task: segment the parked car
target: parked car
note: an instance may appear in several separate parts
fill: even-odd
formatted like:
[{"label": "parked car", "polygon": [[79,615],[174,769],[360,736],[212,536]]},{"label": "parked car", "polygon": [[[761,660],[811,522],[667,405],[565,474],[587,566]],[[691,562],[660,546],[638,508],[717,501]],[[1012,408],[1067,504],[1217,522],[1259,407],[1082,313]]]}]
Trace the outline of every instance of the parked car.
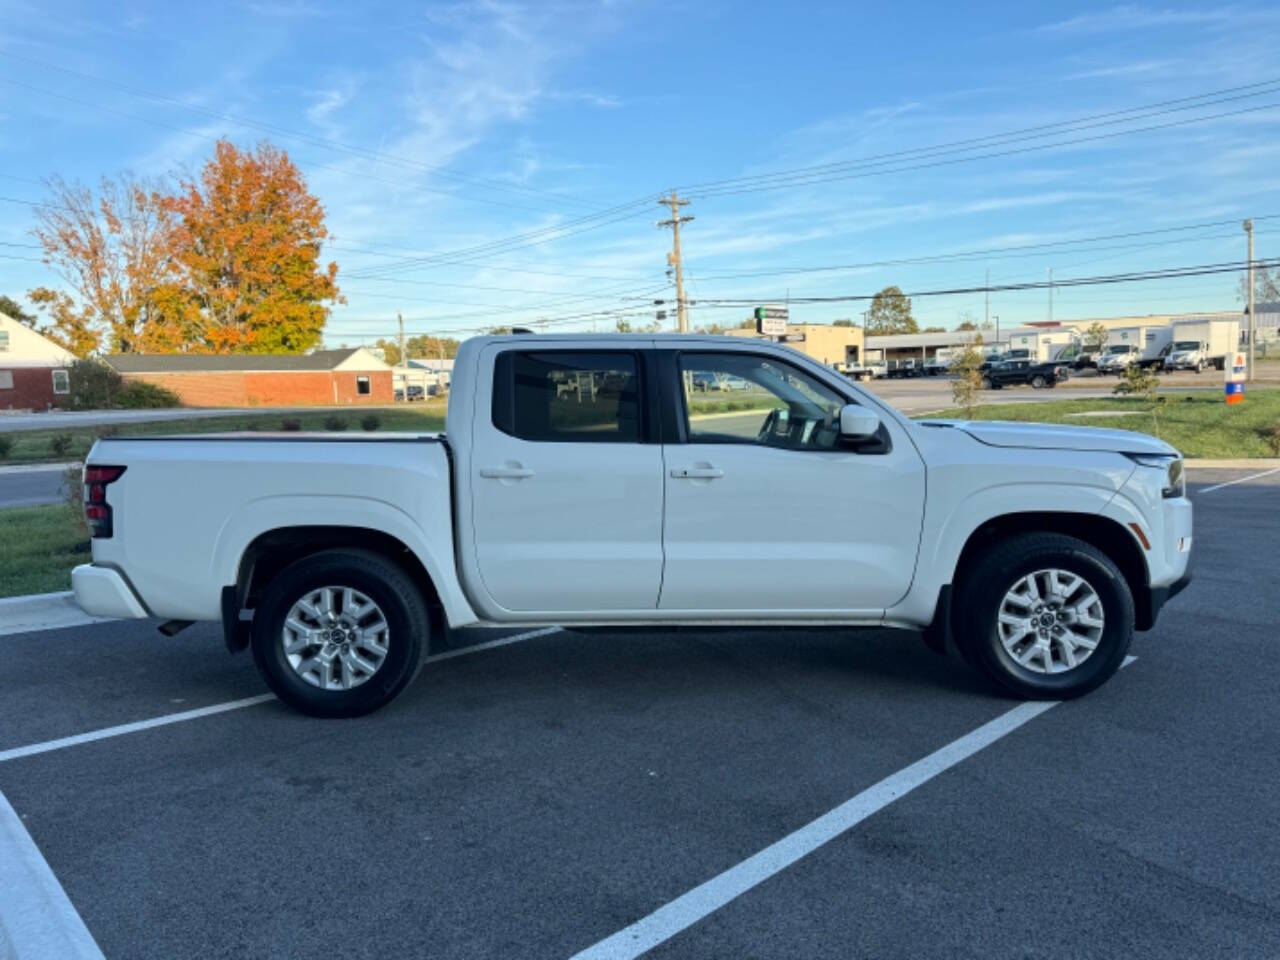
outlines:
[{"label": "parked car", "polygon": [[[84,495],[93,558],[71,574],[76,601],[91,615],[158,619],[169,636],[195,621],[219,621],[229,650],[249,649],[268,686],[288,705],[319,717],[363,715],[395,698],[421,669],[428,651],[453,627],[549,624],[587,630],[637,624],[715,627],[731,621],[773,627],[811,623],[920,630],[934,650],[953,645],[999,689],[1017,697],[1057,700],[1082,695],[1103,683],[1124,662],[1134,630],[1150,630],[1164,602],[1187,583],[1193,520],[1179,453],[1164,441],[1137,432],[1032,424],[912,420],[829,368],[782,345],[727,338],[651,335],[484,336],[461,344],[443,435],[300,434],[276,441],[224,435],[100,438],[87,456]],[[701,376],[735,376],[774,396],[766,410],[729,417],[691,416],[681,398]],[[557,382],[570,377],[611,387],[562,395]]]},{"label": "parked car", "polygon": [[983,387],[987,389],[1000,389],[1007,386],[1029,385],[1035,388],[1050,388],[1067,379],[1069,375],[1066,367],[1055,362],[1035,363],[1028,359],[1018,359],[1005,361],[988,366],[984,363],[985,370],[980,367]]},{"label": "parked car", "polygon": [[1087,369],[1097,369],[1101,351],[1095,347],[1085,347],[1073,357],[1070,364],[1070,368],[1074,371],[1078,372]]},{"label": "parked car", "polygon": [[421,385],[414,384],[407,387],[407,399],[409,402],[420,401],[425,401],[427,394],[425,388]]}]

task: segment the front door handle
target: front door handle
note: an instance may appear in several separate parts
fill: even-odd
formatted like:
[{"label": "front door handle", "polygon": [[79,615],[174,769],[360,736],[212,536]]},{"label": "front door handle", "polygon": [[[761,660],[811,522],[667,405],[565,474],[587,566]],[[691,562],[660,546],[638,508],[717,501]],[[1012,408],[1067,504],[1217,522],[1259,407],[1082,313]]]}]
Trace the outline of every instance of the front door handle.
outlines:
[{"label": "front door handle", "polygon": [[705,467],[675,468],[670,471],[670,475],[674,478],[693,479],[714,479],[724,477],[724,471],[713,467],[707,466]]},{"label": "front door handle", "polygon": [[485,467],[480,469],[481,477],[490,479],[511,480],[525,479],[534,476],[534,470],[517,465],[505,465],[498,467]]}]

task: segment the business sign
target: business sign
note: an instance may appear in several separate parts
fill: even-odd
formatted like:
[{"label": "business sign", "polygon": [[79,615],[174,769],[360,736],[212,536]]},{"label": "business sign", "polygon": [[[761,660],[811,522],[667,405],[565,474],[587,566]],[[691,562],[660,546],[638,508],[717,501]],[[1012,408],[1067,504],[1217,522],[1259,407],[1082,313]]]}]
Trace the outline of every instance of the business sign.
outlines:
[{"label": "business sign", "polygon": [[784,307],[768,306],[761,306],[754,309],[757,332],[762,335],[775,336],[784,336],[786,332],[789,313],[788,309]]},{"label": "business sign", "polygon": [[1225,391],[1225,399],[1228,404],[1238,404],[1244,402],[1245,382],[1247,375],[1247,358],[1244,352],[1237,351],[1228,355],[1224,367]]}]

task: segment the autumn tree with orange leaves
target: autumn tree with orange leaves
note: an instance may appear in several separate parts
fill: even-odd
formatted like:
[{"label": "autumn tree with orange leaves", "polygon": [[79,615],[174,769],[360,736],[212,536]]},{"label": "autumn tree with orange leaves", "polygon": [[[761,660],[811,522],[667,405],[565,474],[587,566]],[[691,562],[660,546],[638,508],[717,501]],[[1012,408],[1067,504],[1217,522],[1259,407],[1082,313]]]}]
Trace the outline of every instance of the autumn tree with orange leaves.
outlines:
[{"label": "autumn tree with orange leaves", "polygon": [[65,289],[35,288],[27,296],[47,317],[38,330],[80,357],[102,349],[113,353],[164,348],[148,342],[148,333],[172,296],[177,277],[172,259],[172,216],[165,208],[158,185],[123,175],[114,180],[103,178],[96,195],[89,189],[54,177],[47,181],[51,200],[37,208],[37,224],[32,232],[43,248],[43,260],[63,278]]},{"label": "autumn tree with orange leaves", "polygon": [[39,330],[81,357],[98,352],[301,353],[319,344],[330,304],[343,302],[336,284],[337,264],[320,265],[320,249],[327,236],[323,208],[287,154],[266,143],[244,152],[223,139],[197,179],[183,179],[174,191],[126,176],[102,182],[97,192],[53,178],[48,183],[52,199],[38,208],[35,235],[44,249],[44,260],[64,279],[65,289],[36,288],[28,296],[48,318]]},{"label": "autumn tree with orange leaves", "polygon": [[163,200],[164,209],[174,218],[173,255],[183,279],[176,312],[162,320],[179,328],[185,351],[219,353],[299,353],[318,345],[331,303],[343,302],[336,283],[338,264],[319,265],[321,247],[328,235],[321,202],[307,191],[304,177],[285,153],[266,143],[246,152],[222,139],[197,180],[183,181],[177,194]]}]

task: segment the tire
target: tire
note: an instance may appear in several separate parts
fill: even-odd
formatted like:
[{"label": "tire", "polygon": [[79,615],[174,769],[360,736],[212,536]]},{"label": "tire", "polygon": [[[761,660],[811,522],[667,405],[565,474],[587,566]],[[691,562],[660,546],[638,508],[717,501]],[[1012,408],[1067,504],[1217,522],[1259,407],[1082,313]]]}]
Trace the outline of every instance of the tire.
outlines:
[{"label": "tire", "polygon": [[[1000,541],[980,556],[958,585],[955,596],[964,600],[953,610],[954,636],[964,658],[1003,692],[1022,699],[1070,699],[1088,693],[1106,681],[1123,663],[1133,636],[1135,616],[1134,599],[1121,571],[1105,554],[1084,541],[1057,533],[1026,533]],[[1093,634],[1094,649],[1075,648],[1078,665],[1070,666],[1063,657],[1063,642],[1049,639],[1053,671],[1046,670],[1043,656],[1035,656],[1030,666],[1018,662],[1002,640],[999,616],[1003,609],[1020,610],[1006,600],[1024,578],[1049,569],[1080,577],[1085,587],[1073,587],[1067,594],[1077,603],[1090,589],[1101,607],[1101,628],[1079,626],[1080,632]],[[1021,642],[1035,644],[1034,634]],[[1066,616],[1075,616],[1069,603]],[[1090,604],[1086,609],[1096,614],[1097,609]]]},{"label": "tire", "polygon": [[993,383],[989,377],[983,377],[981,383],[981,387],[984,389],[993,389]]},{"label": "tire", "polygon": [[1205,368],[1205,365],[1203,361],[1200,361],[1196,364],[1195,371],[1198,374],[1202,374]]},{"label": "tire", "polygon": [[[317,717],[353,717],[370,713],[394,699],[417,675],[425,661],[429,637],[429,618],[422,590],[402,568],[378,553],[354,549],[333,549],[306,556],[282,571],[266,588],[253,618],[252,641],[254,660],[267,685],[282,701],[300,712]],[[325,667],[333,683],[351,683],[348,689],[321,688],[319,677],[311,682],[291,664],[284,646],[285,624],[295,604],[328,587],[349,588],[354,598],[370,601],[377,607],[368,617],[381,616],[386,628],[381,637],[384,655],[368,674],[356,668],[349,679],[340,659],[345,653],[329,654],[332,664]],[[372,647],[364,649],[363,640],[350,643],[350,649],[369,664],[378,657]],[[313,643],[296,655],[304,664],[320,655],[319,644]],[[295,630],[290,635],[297,641],[302,635]],[[316,634],[324,634],[324,620]],[[345,603],[335,596],[337,606]],[[369,611],[367,606],[352,609]]]},{"label": "tire", "polygon": [[1045,378],[1040,375],[1035,375],[1031,381],[1031,386],[1035,389],[1041,389],[1045,387],[1046,383]]}]

